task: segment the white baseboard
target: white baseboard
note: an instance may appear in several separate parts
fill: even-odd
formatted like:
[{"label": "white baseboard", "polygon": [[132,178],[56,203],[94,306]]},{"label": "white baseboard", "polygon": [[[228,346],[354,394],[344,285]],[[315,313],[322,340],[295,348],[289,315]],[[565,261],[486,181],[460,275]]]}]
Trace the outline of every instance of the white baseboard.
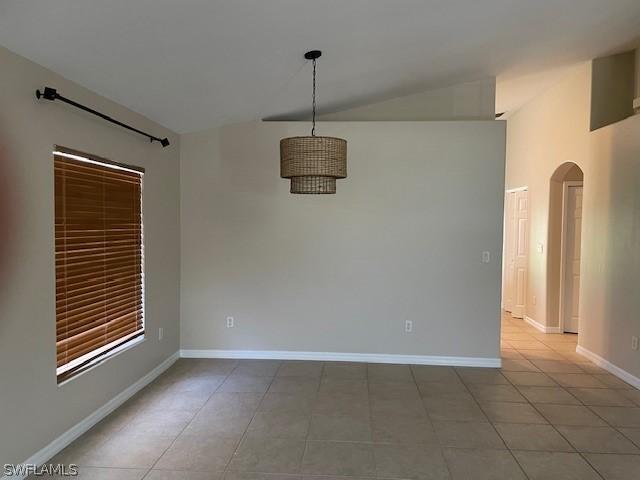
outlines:
[{"label": "white baseboard", "polygon": [[202,350],[184,349],[180,351],[180,356],[186,358],[218,358],[253,359],[300,360],[333,361],[402,364],[459,366],[501,368],[501,358],[472,357],[430,356],[414,355],[379,354],[357,353],[322,352],[286,351],[276,351],[268,350],[264,351],[248,350],[216,350],[208,349]]},{"label": "white baseboard", "polygon": [[538,330],[543,333],[552,334],[557,334],[562,333],[560,327],[549,327],[542,324],[538,322],[531,317],[525,316],[524,321],[529,324]]},{"label": "white baseboard", "polygon": [[[108,415],[170,367],[179,357],[179,352],[176,352],[147,374],[75,425],[22,463],[24,465],[42,465],[66,447],[72,442]],[[14,480],[26,478],[23,476],[14,476],[9,477],[3,476],[1,480]]]},{"label": "white baseboard", "polygon": [[640,389],[640,378],[637,377],[615,365],[605,359],[585,348],[579,345],[576,347],[576,352],[584,356],[598,366],[608,371],[617,377],[638,389]]}]

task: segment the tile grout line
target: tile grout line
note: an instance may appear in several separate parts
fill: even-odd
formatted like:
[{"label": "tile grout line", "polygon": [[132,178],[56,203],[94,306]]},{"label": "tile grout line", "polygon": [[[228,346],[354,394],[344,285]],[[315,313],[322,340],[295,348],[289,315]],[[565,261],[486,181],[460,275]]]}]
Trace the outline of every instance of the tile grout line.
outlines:
[{"label": "tile grout line", "polygon": [[[257,404],[256,408],[253,412],[251,418],[243,432],[240,438],[237,442],[233,452],[226,463],[224,468],[222,474],[221,480],[225,479],[229,471],[229,467],[237,453],[247,436],[248,431],[251,424],[255,418],[258,413],[258,410],[261,404],[268,392],[276,377],[279,370],[283,363],[283,361],[280,361],[277,368],[274,373],[269,384],[266,388]],[[240,363],[239,361],[234,370],[234,371]],[[244,393],[242,392],[236,392],[239,393]]]},{"label": "tile grout line", "polygon": [[[450,478],[454,479],[451,467],[444,453],[444,448],[445,448],[442,444],[442,442],[434,428],[434,432],[438,441],[444,461],[448,471]],[[455,374],[459,381],[464,387],[469,395],[475,400],[475,398],[469,390],[467,385],[463,382],[462,378],[455,367],[450,367],[454,374]],[[431,416],[430,416],[423,399],[421,392],[419,391],[421,396],[421,400],[424,406],[427,413],[428,418],[432,421]],[[476,405],[480,408],[478,404],[476,401]]]},{"label": "tile grout line", "polygon": [[[496,428],[494,424],[490,422],[496,432],[502,440],[505,445],[520,468],[523,472],[526,478],[529,479],[529,476],[509,445],[507,443],[504,438]],[[507,376],[503,374],[508,383],[513,386],[534,410],[540,415],[547,421],[546,417],[529,401],[529,399],[524,396],[513,382]],[[513,349],[524,357],[520,350],[516,348]],[[534,364],[535,368],[539,368],[538,366]],[[546,372],[542,372],[547,376]],[[555,427],[552,428],[557,431]]]},{"label": "tile grout line", "polygon": [[616,427],[616,431],[618,431],[622,436],[628,440],[640,450],[640,440],[636,441],[635,441],[626,434],[624,432],[620,431],[620,428],[629,428],[633,429],[634,428],[638,428],[640,431],[640,427]]},{"label": "tile grout line", "polygon": [[313,417],[314,406],[320,392],[325,370],[326,362],[321,362],[322,367],[320,373],[320,375],[315,397],[309,415],[309,421],[306,435],[304,440],[305,444],[300,462],[299,475],[304,475],[303,471],[304,460],[307,453],[309,441],[309,437],[311,432]]},{"label": "tile grout line", "polygon": [[[488,423],[492,427],[494,431],[502,441],[506,449],[509,453],[520,469],[525,478],[530,480],[529,476],[512,450],[497,429],[495,425],[491,420],[476,397],[463,380],[457,371],[456,372],[463,383],[471,395],[472,398],[480,410],[487,419]],[[510,380],[501,372],[501,369],[496,369],[505,379],[511,385],[515,388],[515,386],[511,384]],[[522,397],[529,401],[524,396]]]},{"label": "tile grout line", "polygon": [[[426,417],[433,432],[433,434],[437,442],[440,454],[449,477],[452,479],[453,477],[449,463],[446,458],[444,452],[444,448],[436,431],[431,418],[425,404],[416,378],[414,369],[414,365],[408,365],[416,388],[422,405],[426,415]],[[454,372],[457,376],[457,373],[453,367],[450,367]]]},{"label": "tile grout line", "polygon": [[235,369],[237,365],[237,362],[233,362],[236,364],[234,366],[211,394],[207,398],[207,399],[200,408],[196,411],[194,415],[191,419],[176,436],[169,445],[155,461],[141,480],[145,480],[149,475],[152,471],[155,466],[162,458],[167,452],[170,448],[174,446],[177,440],[184,432],[212,397],[224,383]]},{"label": "tile grout line", "polygon": [[[530,401],[529,399],[525,397],[528,403],[541,417],[545,419],[552,428],[573,448],[575,452],[579,453],[573,444],[558,430],[554,424],[550,422],[548,418],[537,408],[535,403]],[[579,402],[584,406],[582,401],[570,392],[566,390],[567,388],[557,383],[557,381],[546,372],[541,370],[541,374],[542,373],[549,378],[557,384],[555,385],[565,391]],[[510,383],[522,394],[518,386],[513,383],[509,378],[505,376]],[[551,347],[542,341],[539,341],[542,343],[553,351],[559,353]],[[524,356],[520,350],[516,348],[513,349]],[[567,362],[574,363],[567,358]],[[556,404],[550,403],[551,406]],[[563,405],[562,403],[557,405]],[[538,369],[537,365],[534,364]]]},{"label": "tile grout line", "polygon": [[[153,464],[151,467],[127,467],[123,468],[121,467],[89,465],[85,465],[82,467],[105,469],[134,469],[147,470],[141,480],[147,477],[153,466],[172,444],[173,440],[170,445],[165,449],[163,451]],[[120,409],[124,407],[127,403],[133,400],[138,396],[146,389],[152,387],[154,383],[158,381],[158,379],[165,375],[166,371],[159,376],[141,390],[127,400],[127,401],[112,412],[106,417],[101,422],[105,420],[112,414],[116,412]],[[99,448],[111,440],[111,432],[107,437],[99,442],[94,448]],[[165,394],[169,389],[169,385],[160,387],[159,393]],[[117,429],[112,433],[118,434],[122,432],[128,425],[124,425]],[[143,409],[136,412],[133,416],[133,418],[137,417],[141,413]],[[93,428],[98,425],[95,425]],[[82,465],[78,465],[79,467]]]},{"label": "tile grout line", "polygon": [[378,475],[378,462],[376,458],[375,449],[375,444],[373,443],[374,437],[374,423],[372,407],[371,395],[371,391],[369,377],[369,363],[365,363],[365,378],[367,390],[367,397],[368,415],[371,434],[371,438],[372,446],[371,446],[373,458],[374,468],[374,476],[377,477]]},{"label": "tile grout line", "polygon": [[[574,450],[594,471],[598,476],[604,480],[603,476],[600,472],[583,454],[583,452],[578,451],[576,447],[558,430],[556,425],[550,422],[542,412],[537,408],[535,404],[525,397],[525,398],[536,412],[544,418],[557,434],[561,436]],[[583,406],[603,420],[606,424],[610,426],[608,422],[600,417],[597,413],[592,411],[581,399],[576,397],[569,390],[568,393],[578,401]],[[546,373],[548,372],[542,372],[547,376],[555,382],[555,380]],[[565,392],[568,388],[558,384]],[[576,363],[568,359],[564,361],[574,364]],[[548,347],[553,351],[559,353],[551,347]],[[516,348],[515,350],[519,353],[523,354]],[[555,454],[559,452],[551,451]],[[583,372],[585,371],[578,366]],[[510,379],[506,378],[509,382]]]}]

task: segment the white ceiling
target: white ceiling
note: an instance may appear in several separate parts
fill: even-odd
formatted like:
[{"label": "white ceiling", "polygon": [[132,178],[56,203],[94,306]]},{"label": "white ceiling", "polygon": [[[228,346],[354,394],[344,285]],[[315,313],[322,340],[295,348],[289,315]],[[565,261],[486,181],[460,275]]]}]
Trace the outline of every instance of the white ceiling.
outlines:
[{"label": "white ceiling", "polygon": [[506,81],[522,75],[551,70],[617,50],[640,34],[640,0],[187,0],[1,0],[0,5],[0,44],[152,119],[178,132],[202,130],[219,124],[307,111],[310,93],[310,69],[302,57],[305,50],[316,48],[325,52],[318,65],[319,106],[334,110],[492,75]]}]

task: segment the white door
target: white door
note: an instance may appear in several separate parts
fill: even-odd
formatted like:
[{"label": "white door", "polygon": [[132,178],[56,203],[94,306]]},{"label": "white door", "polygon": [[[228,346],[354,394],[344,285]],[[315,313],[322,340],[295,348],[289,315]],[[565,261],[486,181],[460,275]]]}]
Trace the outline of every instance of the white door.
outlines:
[{"label": "white door", "polygon": [[528,191],[520,191],[515,193],[515,229],[513,279],[513,303],[512,316],[518,318],[523,318],[526,312],[527,280],[529,243],[528,214],[529,210],[528,197]]},{"label": "white door", "polygon": [[579,299],[580,277],[581,238],[582,216],[582,207],[583,187],[578,185],[566,185],[564,217],[565,225],[563,265],[563,298],[562,303],[564,332],[578,333],[579,323]]},{"label": "white door", "polygon": [[503,281],[503,308],[508,312],[512,312],[514,303],[513,298],[513,281],[515,261],[514,253],[515,249],[515,192],[507,192],[505,197],[504,252]]}]

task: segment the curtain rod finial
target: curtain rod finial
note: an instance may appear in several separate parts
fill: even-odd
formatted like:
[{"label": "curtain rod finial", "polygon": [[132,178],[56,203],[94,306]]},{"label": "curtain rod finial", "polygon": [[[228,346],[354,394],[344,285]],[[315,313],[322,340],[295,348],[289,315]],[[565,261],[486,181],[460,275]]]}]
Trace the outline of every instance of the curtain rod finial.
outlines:
[{"label": "curtain rod finial", "polygon": [[54,88],[48,87],[44,87],[44,91],[42,93],[39,89],[37,90],[36,91],[36,96],[39,100],[42,97],[47,100],[51,100],[52,101],[56,99],[57,95],[57,90]]}]

